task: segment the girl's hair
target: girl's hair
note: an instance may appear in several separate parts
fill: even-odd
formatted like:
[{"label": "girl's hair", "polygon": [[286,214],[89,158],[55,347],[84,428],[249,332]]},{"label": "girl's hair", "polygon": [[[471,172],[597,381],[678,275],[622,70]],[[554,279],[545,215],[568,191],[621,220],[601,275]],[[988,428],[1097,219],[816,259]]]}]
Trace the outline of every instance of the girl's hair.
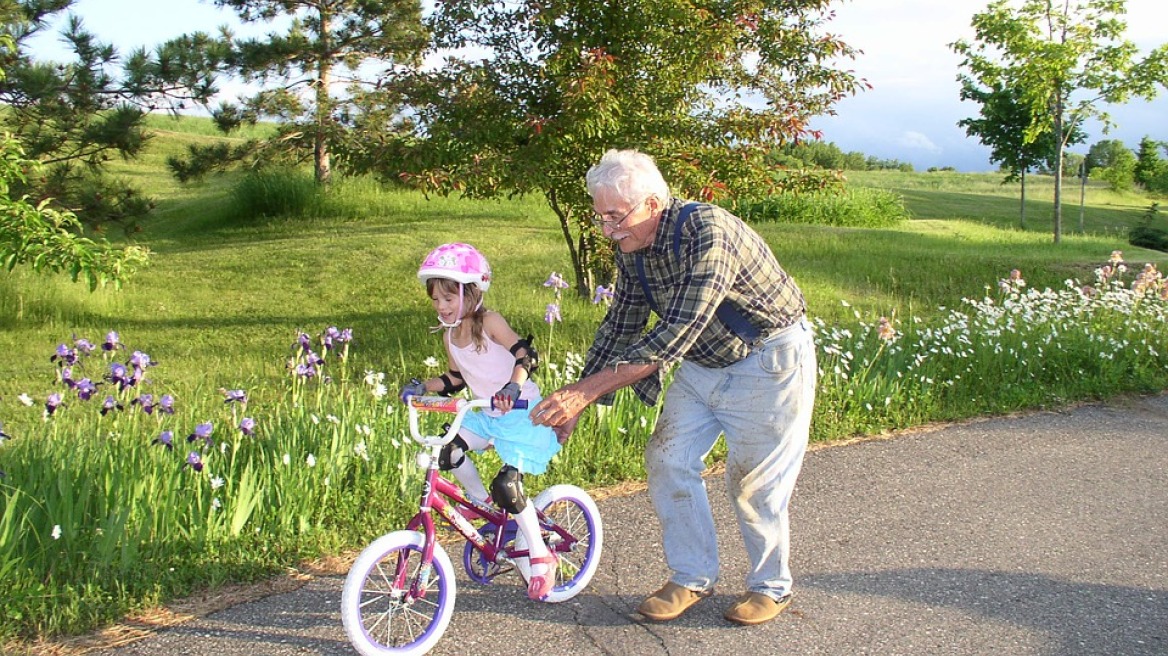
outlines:
[{"label": "girl's hair", "polygon": [[476,351],[481,351],[485,344],[483,328],[483,321],[486,310],[482,303],[483,293],[476,285],[470,284],[462,285],[458,282],[447,278],[436,278],[429,278],[426,282],[427,292],[432,299],[436,289],[445,294],[458,294],[460,285],[462,288],[464,312],[471,309],[465,316],[464,320],[470,323],[472,338]]}]

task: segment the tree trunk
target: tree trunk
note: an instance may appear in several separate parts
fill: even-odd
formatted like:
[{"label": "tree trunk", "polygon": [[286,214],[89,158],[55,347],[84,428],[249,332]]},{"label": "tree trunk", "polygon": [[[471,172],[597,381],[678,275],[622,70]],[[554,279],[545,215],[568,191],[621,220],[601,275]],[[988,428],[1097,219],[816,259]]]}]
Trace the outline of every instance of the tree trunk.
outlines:
[{"label": "tree trunk", "polygon": [[588,245],[582,233],[578,244],[573,238],[571,228],[572,216],[570,210],[561,207],[554,189],[548,192],[549,205],[558,218],[563,236],[569,252],[575,278],[577,293],[584,298],[589,298],[591,291],[591,276],[589,261]]},{"label": "tree trunk", "polygon": [[1086,178],[1085,159],[1080,165],[1079,173],[1080,175],[1080,202],[1079,225],[1079,230],[1080,234],[1085,234],[1085,198]]},{"label": "tree trunk", "polygon": [[314,167],[316,184],[323,186],[331,181],[331,161],[327,134],[331,112],[331,102],[329,91],[331,80],[331,61],[326,53],[330,51],[331,45],[329,39],[331,24],[330,17],[323,9],[320,13],[321,28],[320,32],[321,48],[318,63],[318,78],[316,82],[316,128],[314,138]]},{"label": "tree trunk", "polygon": [[1020,222],[1020,229],[1025,230],[1026,197],[1026,167],[1021,168],[1021,174],[1020,178],[1021,182]]},{"label": "tree trunk", "polygon": [[1054,207],[1054,243],[1058,244],[1061,240],[1062,226],[1061,199],[1063,167],[1064,163],[1064,152],[1066,140],[1063,134],[1063,104],[1061,95],[1056,92],[1053,125],[1054,133],[1057,143],[1055,158]]}]

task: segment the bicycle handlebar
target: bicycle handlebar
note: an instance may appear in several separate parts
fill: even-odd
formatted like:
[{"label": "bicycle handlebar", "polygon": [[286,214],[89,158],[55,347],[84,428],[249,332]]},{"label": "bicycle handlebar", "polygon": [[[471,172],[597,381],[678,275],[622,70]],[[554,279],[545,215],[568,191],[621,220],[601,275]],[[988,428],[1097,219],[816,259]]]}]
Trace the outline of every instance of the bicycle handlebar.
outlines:
[{"label": "bicycle handlebar", "polygon": [[[453,440],[457,434],[466,415],[472,409],[494,407],[493,399],[479,399],[471,400],[438,396],[409,396],[406,404],[409,414],[410,435],[418,442],[427,446],[443,446]],[[438,412],[456,414],[445,435],[426,436],[421,433],[418,423],[418,417],[421,412]],[[527,409],[528,400],[518,399],[512,407],[516,409]]]}]

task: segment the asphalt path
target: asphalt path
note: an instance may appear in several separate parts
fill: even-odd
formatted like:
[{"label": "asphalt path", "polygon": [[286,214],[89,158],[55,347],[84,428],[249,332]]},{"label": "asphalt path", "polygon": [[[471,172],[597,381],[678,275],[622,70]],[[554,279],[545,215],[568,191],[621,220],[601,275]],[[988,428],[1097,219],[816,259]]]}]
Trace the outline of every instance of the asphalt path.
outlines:
[{"label": "asphalt path", "polygon": [[[723,573],[715,595],[673,622],[653,624],[634,612],[637,603],[666,580],[656,520],[644,491],[600,500],[606,538],[602,564],[589,589],[562,605],[528,602],[517,576],[483,587],[460,575],[455,618],[433,654],[689,655],[754,654],[829,655],[871,654],[1151,655],[1168,655],[1168,395],[945,426],[810,451],[791,507],[796,598],[790,608],[773,622],[750,628],[731,625],[720,616],[743,586],[746,559],[719,475],[707,479],[718,521]],[[89,652],[106,656],[157,655],[221,656],[346,655],[354,653],[346,642],[338,611],[343,575],[314,577],[297,590],[247,602],[159,631],[123,646]]]}]

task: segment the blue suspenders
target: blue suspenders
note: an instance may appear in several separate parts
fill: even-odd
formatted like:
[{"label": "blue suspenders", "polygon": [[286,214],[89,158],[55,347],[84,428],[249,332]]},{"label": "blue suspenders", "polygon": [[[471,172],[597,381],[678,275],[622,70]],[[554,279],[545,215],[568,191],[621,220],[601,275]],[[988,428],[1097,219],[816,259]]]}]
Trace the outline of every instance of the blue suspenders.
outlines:
[{"label": "blue suspenders", "polygon": [[[761,330],[749,323],[739,310],[732,305],[728,299],[724,299],[715,312],[715,316],[740,338],[749,343],[753,342],[761,336]],[[680,259],[680,244],[683,224],[698,207],[698,203],[688,203],[682,207],[674,227],[672,244],[674,256]],[[651,294],[644,266],[642,254],[638,252],[635,256],[635,263],[640,284],[651,309],[659,316],[663,315]]]}]

